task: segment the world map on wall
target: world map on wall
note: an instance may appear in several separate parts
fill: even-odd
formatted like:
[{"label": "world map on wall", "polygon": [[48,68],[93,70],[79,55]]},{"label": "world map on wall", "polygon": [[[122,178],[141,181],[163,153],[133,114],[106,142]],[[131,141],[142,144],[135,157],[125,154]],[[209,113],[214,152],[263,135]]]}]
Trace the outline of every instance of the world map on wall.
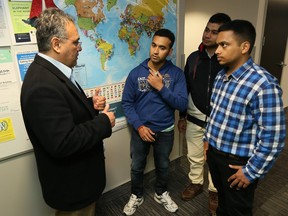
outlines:
[{"label": "world map on wall", "polygon": [[[75,20],[82,44],[82,50],[79,55],[77,65],[74,69],[76,72],[76,78],[84,89],[94,88],[97,86],[104,86],[109,84],[125,82],[126,77],[131,70],[145,59],[149,57],[149,50],[153,33],[161,28],[168,28],[176,35],[177,20],[176,17],[176,0],[80,0],[53,0],[56,6],[72,16]],[[170,59],[175,63],[176,59],[175,50]]]}]

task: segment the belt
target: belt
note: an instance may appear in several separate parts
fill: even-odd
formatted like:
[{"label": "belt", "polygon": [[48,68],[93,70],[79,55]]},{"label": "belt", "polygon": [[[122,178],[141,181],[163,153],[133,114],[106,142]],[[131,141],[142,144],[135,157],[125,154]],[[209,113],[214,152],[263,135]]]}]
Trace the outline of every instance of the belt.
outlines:
[{"label": "belt", "polygon": [[207,124],[207,122],[201,120],[190,115],[187,115],[187,119],[188,121],[193,123],[203,128],[205,128]]},{"label": "belt", "polygon": [[222,156],[231,158],[233,159],[246,161],[250,158],[248,157],[243,157],[236,155],[224,152],[219,150],[215,148],[210,145],[209,146],[209,150],[210,150],[217,154]]}]

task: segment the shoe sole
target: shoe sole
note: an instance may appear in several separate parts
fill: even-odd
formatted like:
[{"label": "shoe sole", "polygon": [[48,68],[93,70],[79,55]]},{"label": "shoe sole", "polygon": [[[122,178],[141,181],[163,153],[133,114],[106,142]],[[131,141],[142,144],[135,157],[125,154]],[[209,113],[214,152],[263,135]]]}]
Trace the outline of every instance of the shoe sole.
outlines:
[{"label": "shoe sole", "polygon": [[123,210],[123,214],[128,216],[133,215],[140,206],[140,204],[141,206],[144,201],[144,197],[139,204],[137,206],[135,211],[131,214],[126,214]]},{"label": "shoe sole", "polygon": [[158,203],[162,205],[166,210],[172,213],[176,212],[178,209],[174,210],[176,211],[171,211],[167,209],[163,203],[156,197],[154,195],[154,200]]}]

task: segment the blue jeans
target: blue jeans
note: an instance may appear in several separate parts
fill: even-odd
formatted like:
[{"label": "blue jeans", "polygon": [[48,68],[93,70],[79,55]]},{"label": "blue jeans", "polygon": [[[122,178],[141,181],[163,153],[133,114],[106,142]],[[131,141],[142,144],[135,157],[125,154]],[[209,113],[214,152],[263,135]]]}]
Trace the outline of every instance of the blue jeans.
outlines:
[{"label": "blue jeans", "polygon": [[156,177],[155,192],[159,195],[167,191],[169,168],[170,161],[169,157],[173,147],[174,135],[174,131],[166,132],[160,132],[156,133],[155,137],[155,142],[144,142],[140,137],[137,131],[133,130],[130,145],[130,155],[132,160],[131,169],[131,193],[139,197],[143,197],[143,182],[144,172],[147,160],[147,155],[149,154],[150,146],[153,145],[153,151],[154,161],[156,172]]}]

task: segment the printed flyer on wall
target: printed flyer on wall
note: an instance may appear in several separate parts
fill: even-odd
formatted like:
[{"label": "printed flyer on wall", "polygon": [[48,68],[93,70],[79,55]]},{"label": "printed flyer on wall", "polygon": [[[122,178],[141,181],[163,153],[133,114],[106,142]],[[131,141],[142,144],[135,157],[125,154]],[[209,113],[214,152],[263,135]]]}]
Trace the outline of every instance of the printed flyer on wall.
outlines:
[{"label": "printed flyer on wall", "polygon": [[0,46],[9,46],[11,41],[10,41],[8,25],[6,17],[7,17],[4,6],[3,1],[0,1]]},{"label": "printed flyer on wall", "polygon": [[28,18],[29,18],[31,7],[31,1],[9,1],[8,3],[8,7],[10,14],[10,18],[13,31],[13,37],[12,37],[14,44],[24,44],[35,43],[37,42],[36,37],[36,31],[34,27],[32,27],[30,23]]}]

